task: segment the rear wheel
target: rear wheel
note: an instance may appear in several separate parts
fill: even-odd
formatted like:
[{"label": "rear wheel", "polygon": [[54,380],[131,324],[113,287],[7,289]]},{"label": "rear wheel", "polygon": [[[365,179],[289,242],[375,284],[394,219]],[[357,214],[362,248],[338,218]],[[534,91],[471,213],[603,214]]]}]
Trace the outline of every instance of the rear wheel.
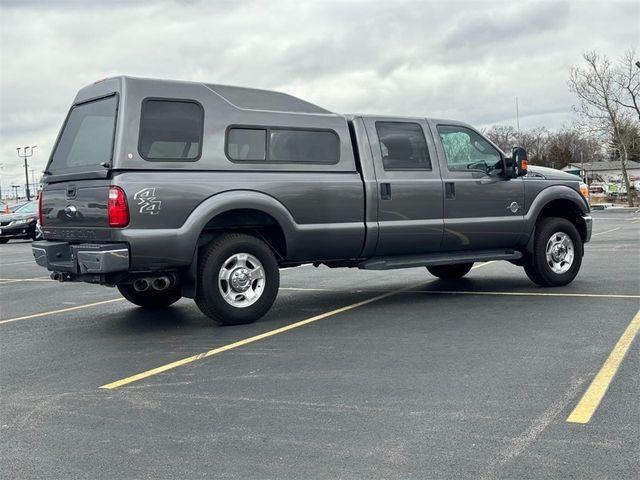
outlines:
[{"label": "rear wheel", "polygon": [[160,291],[153,290],[151,289],[143,291],[136,291],[133,286],[129,284],[117,285],[117,288],[125,299],[134,304],[142,307],[153,308],[163,308],[171,305],[178,301],[181,297],[181,292],[180,288],[171,288],[166,290]]},{"label": "rear wheel", "polygon": [[277,261],[271,249],[262,241],[252,236],[244,234],[226,234],[217,238],[204,248],[200,256],[198,268],[198,283],[195,301],[202,313],[220,324],[235,325],[254,322],[268,312],[277,295],[279,286],[279,271]]},{"label": "rear wheel", "polygon": [[464,276],[472,269],[473,263],[461,263],[463,264],[458,264],[435,266],[430,266],[426,267],[429,272],[433,275],[440,278],[449,280],[462,278]]},{"label": "rear wheel", "polygon": [[524,266],[525,271],[530,280],[539,285],[545,287],[560,286],[568,284],[576,277],[581,265],[583,254],[583,245],[582,240],[575,226],[569,221],[563,218],[552,218],[543,218],[537,225],[534,241],[534,249],[532,258]]}]

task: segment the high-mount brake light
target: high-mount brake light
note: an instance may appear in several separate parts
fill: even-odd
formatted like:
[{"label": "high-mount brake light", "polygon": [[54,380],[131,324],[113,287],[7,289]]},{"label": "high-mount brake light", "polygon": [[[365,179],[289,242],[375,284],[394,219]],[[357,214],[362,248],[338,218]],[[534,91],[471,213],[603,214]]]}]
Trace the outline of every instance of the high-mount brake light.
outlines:
[{"label": "high-mount brake light", "polygon": [[111,186],[109,190],[108,199],[108,218],[110,227],[121,228],[126,227],[128,224],[130,219],[128,206],[125,193],[122,188],[115,186]]}]

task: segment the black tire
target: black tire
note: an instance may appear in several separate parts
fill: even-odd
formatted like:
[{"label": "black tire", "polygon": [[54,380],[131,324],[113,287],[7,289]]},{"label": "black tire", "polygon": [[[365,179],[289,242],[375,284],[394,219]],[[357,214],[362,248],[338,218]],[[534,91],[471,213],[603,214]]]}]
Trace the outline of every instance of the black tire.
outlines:
[{"label": "black tire", "polygon": [[[198,265],[197,290],[195,300],[196,304],[203,314],[218,323],[226,325],[236,325],[254,322],[266,314],[275,300],[279,287],[279,270],[276,258],[267,244],[257,238],[246,234],[233,233],[219,236],[200,251]],[[262,267],[263,275],[261,284],[251,276],[257,269],[251,271],[248,277],[243,277],[243,272],[238,273],[244,281],[245,291],[236,291],[232,286],[231,281],[219,280],[219,275],[225,268],[231,279],[237,270],[243,268],[240,263],[234,265],[232,257],[244,254],[251,255]],[[248,269],[255,268],[250,259],[245,261]],[[251,290],[254,300],[243,294]],[[247,306],[239,306],[245,301]],[[223,295],[226,286],[227,295]]]},{"label": "black tire", "polygon": [[[569,220],[562,218],[551,217],[541,219],[536,226],[533,254],[524,265],[525,272],[531,281],[543,287],[552,287],[565,285],[573,281],[580,269],[583,255],[583,242],[575,226]],[[557,263],[553,261],[553,255],[551,261],[547,261],[547,247],[550,242],[558,240],[557,234],[564,234],[570,238],[573,250],[571,262],[566,261],[563,268],[568,265],[568,269],[561,273],[553,270],[552,264],[556,266],[561,265],[561,262]]]},{"label": "black tire", "polygon": [[4,244],[8,243],[9,239],[7,238],[3,239],[0,239],[0,244]]},{"label": "black tire", "polygon": [[462,278],[464,276],[470,271],[473,266],[473,263],[465,263],[461,264],[457,264],[436,266],[430,266],[426,267],[429,272],[433,275],[442,279],[450,280]]},{"label": "black tire", "polygon": [[172,288],[162,291],[149,290],[143,291],[136,291],[132,285],[128,284],[117,285],[117,287],[124,298],[136,305],[147,308],[165,308],[175,303],[182,297],[180,288]]}]

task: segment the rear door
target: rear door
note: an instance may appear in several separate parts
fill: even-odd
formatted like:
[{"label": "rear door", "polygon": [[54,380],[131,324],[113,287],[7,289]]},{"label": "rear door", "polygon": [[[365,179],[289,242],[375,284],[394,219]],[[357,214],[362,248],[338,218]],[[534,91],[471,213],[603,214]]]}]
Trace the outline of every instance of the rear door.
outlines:
[{"label": "rear door", "polygon": [[112,94],[77,104],[72,107],[59,136],[47,167],[41,205],[43,222],[42,227],[45,238],[52,239],[81,240],[108,239],[108,216],[107,212],[108,196],[110,182],[108,177],[113,155],[115,128],[118,106],[118,94]]},{"label": "rear door", "polygon": [[423,119],[392,120],[379,117],[369,117],[364,120],[371,148],[378,187],[378,220],[379,232],[375,256],[435,252],[440,250],[443,233],[443,207],[442,203],[443,187],[433,141],[426,123]]},{"label": "rear door", "polygon": [[434,134],[441,163],[442,175],[444,186],[444,227],[443,250],[469,250],[516,247],[522,238],[524,222],[524,186],[522,178],[505,178],[501,152],[477,132],[465,125],[455,124],[439,124],[429,121]]}]

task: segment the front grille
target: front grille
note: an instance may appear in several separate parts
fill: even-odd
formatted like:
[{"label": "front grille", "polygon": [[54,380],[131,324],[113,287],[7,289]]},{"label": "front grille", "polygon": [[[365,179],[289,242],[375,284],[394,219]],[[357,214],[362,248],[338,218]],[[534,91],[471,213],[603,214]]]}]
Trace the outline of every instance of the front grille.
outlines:
[{"label": "front grille", "polygon": [[10,221],[0,221],[0,227],[3,227],[9,225]]}]

